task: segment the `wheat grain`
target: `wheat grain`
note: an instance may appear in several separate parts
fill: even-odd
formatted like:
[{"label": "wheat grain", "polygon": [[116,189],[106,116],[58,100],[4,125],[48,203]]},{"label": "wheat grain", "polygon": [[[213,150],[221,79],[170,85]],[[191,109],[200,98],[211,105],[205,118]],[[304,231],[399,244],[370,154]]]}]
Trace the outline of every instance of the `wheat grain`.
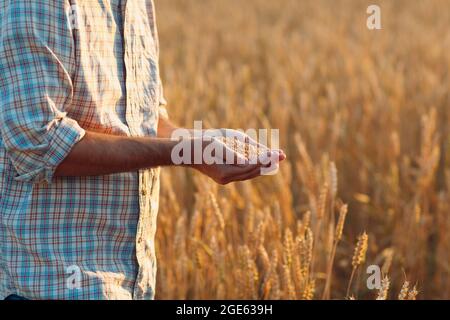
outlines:
[{"label": "wheat grain", "polygon": [[368,244],[368,236],[365,231],[363,234],[358,237],[358,239],[354,252],[352,259],[352,270],[350,278],[347,289],[346,297],[349,297],[350,290],[353,279],[356,271],[359,265],[360,265],[365,261]]},{"label": "wheat grain", "polygon": [[288,266],[290,267],[292,263],[292,259],[294,244],[292,233],[288,228],[285,232],[284,242],[283,247],[283,253],[284,263]]},{"label": "wheat grain", "polygon": [[406,300],[416,300],[417,294],[418,296],[418,292],[415,285],[412,290],[408,293],[408,299]]},{"label": "wheat grain", "polygon": [[398,300],[406,300],[408,298],[409,286],[409,282],[407,281],[406,280],[402,286],[402,287],[398,296]]},{"label": "wheat grain", "polygon": [[340,209],[340,211],[337,226],[336,224],[335,237],[335,241],[340,241],[343,233],[344,225],[348,209],[348,206],[346,205],[342,205]]},{"label": "wheat grain", "polygon": [[390,285],[390,281],[388,277],[386,275],[381,282],[381,287],[379,290],[376,300],[386,300],[387,298],[388,293]]},{"label": "wheat grain", "polygon": [[214,210],[215,216],[216,218],[220,229],[223,230],[225,227],[225,223],[222,212],[217,202],[217,200],[215,196],[212,192],[209,192],[210,199],[212,206]]},{"label": "wheat grain", "polygon": [[216,139],[224,143],[228,147],[232,150],[244,156],[245,158],[250,159],[257,158],[268,154],[269,149],[260,147],[254,145],[241,140],[236,137],[217,137]]},{"label": "wheat grain", "polygon": [[286,294],[286,298],[292,300],[294,300],[296,297],[295,292],[295,288],[292,281],[291,276],[290,268],[288,265],[284,264],[283,267],[283,282]]},{"label": "wheat grain", "polygon": [[314,298],[315,290],[315,280],[310,280],[307,285],[305,290],[303,294],[303,300],[311,300]]},{"label": "wheat grain", "polygon": [[368,235],[364,232],[363,234],[358,237],[358,241],[354,251],[354,254],[352,260],[352,264],[353,268],[356,268],[363,263],[364,263],[368,246]]}]

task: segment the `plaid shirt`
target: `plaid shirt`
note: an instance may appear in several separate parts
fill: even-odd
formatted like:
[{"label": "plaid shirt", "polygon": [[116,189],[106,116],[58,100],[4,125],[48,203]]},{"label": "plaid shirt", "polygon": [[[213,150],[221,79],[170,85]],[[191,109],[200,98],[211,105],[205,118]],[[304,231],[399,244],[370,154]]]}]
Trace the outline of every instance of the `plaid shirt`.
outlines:
[{"label": "plaid shirt", "polygon": [[153,0],[40,0],[22,1],[0,0],[0,279],[0,299],[14,293],[32,299],[152,299],[154,295],[156,264],[154,246],[159,187],[159,168],[126,173],[92,177],[53,177],[55,169],[88,130],[124,136],[155,136],[159,116],[166,116],[158,66],[158,43]]}]

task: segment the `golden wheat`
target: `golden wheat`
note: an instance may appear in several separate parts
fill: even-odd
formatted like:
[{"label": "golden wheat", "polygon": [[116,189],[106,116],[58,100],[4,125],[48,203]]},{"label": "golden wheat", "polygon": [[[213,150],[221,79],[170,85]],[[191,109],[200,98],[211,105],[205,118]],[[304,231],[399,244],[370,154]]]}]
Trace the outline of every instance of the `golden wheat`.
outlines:
[{"label": "golden wheat", "polygon": [[378,294],[376,300],[386,300],[388,296],[388,293],[390,285],[390,281],[388,277],[386,275],[381,282],[381,287],[378,292]]},{"label": "golden wheat", "polygon": [[366,258],[366,254],[368,246],[368,236],[366,232],[363,233],[363,234],[358,237],[358,239],[354,252],[352,260],[352,265],[354,269],[355,269],[364,262]]},{"label": "golden wheat", "polygon": [[354,276],[357,269],[365,260],[366,258],[366,254],[368,246],[368,236],[365,231],[364,233],[359,236],[358,239],[357,243],[355,247],[354,252],[351,263],[352,267],[352,270],[350,278],[348,285],[347,292],[346,296],[348,297]]},{"label": "golden wheat", "polygon": [[409,282],[407,281],[405,281],[398,296],[398,300],[406,300],[408,296],[409,288]]},{"label": "golden wheat", "polygon": [[[163,170],[156,246],[159,264],[156,294],[158,299],[287,299],[336,298],[373,299],[376,293],[367,288],[364,263],[379,265],[391,282],[385,298],[396,298],[388,292],[401,292],[398,296],[405,299],[450,297],[450,189],[450,112],[448,96],[450,63],[449,48],[450,1],[430,0],[412,4],[406,0],[379,0],[383,15],[383,31],[366,30],[365,12],[369,1],[289,0],[221,0],[207,1],[165,0],[156,2],[161,48],[161,74],[171,118],[181,125],[192,127],[194,120],[204,120],[204,127],[259,128],[278,128],[281,147],[288,156],[277,175],[220,187],[195,172],[177,168]],[[367,232],[356,251],[351,244],[363,230]],[[404,269],[410,281],[418,284],[406,293]]]}]

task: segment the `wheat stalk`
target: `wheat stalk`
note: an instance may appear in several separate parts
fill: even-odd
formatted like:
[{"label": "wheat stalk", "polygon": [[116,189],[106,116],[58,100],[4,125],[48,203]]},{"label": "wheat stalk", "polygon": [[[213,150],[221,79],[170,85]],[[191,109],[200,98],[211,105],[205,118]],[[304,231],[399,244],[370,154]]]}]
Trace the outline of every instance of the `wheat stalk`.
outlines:
[{"label": "wheat stalk", "polygon": [[382,279],[381,287],[379,290],[376,300],[386,300],[387,298],[388,293],[390,285],[390,281],[388,277],[386,276]]},{"label": "wheat stalk", "polygon": [[398,296],[398,300],[406,300],[408,298],[409,286],[409,282],[407,281],[406,280],[402,286],[402,287]]},{"label": "wheat stalk", "polygon": [[415,285],[412,290],[408,293],[408,299],[406,300],[416,300],[417,294],[418,296],[418,292]]},{"label": "wheat stalk", "polygon": [[363,234],[358,237],[357,245],[356,245],[352,259],[352,270],[349,282],[348,284],[346,296],[348,297],[350,292],[351,285],[354,277],[354,275],[359,265],[360,265],[365,261],[368,244],[368,236],[365,231]]},{"label": "wheat stalk", "polygon": [[332,270],[338,244],[341,239],[344,227],[346,217],[348,209],[348,205],[342,205],[340,209],[339,215],[338,222],[336,226],[334,237],[333,247],[329,258],[327,272],[327,276],[323,294],[321,299],[329,299],[330,295],[332,276]]}]

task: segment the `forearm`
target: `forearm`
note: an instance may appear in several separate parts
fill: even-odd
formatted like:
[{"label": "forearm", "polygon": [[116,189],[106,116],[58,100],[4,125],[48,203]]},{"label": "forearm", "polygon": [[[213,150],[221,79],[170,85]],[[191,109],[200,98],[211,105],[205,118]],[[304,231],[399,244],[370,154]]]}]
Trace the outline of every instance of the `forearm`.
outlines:
[{"label": "forearm", "polygon": [[56,170],[55,176],[89,176],[104,175],[123,172],[128,172],[146,168],[171,165],[171,153],[173,146],[178,142],[162,138],[117,136],[92,132],[86,132],[86,135],[73,148],[69,154]]}]

